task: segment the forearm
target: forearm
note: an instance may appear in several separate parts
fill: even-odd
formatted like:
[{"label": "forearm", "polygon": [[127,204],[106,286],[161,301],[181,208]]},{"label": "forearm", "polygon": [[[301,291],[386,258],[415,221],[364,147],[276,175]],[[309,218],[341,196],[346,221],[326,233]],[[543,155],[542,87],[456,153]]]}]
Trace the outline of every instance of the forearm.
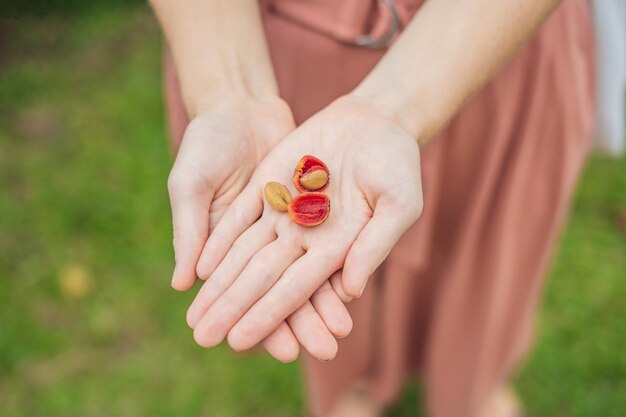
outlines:
[{"label": "forearm", "polygon": [[353,94],[390,112],[404,128],[416,137],[421,144],[425,143],[449,120],[468,97],[483,85],[534,32],[559,3],[559,0],[432,0],[426,2],[398,40],[370,74],[355,90]]},{"label": "forearm", "polygon": [[260,98],[277,95],[277,88],[260,17],[258,0],[149,0],[161,24],[173,56],[186,109],[191,117],[222,99],[253,98]]}]

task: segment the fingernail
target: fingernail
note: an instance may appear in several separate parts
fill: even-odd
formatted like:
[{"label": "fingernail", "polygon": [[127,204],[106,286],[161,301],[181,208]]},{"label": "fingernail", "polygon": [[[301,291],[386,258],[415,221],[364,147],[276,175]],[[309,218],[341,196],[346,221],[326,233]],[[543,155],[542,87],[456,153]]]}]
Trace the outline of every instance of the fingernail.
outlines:
[{"label": "fingernail", "polygon": [[176,264],[174,270],[172,274],[172,278],[171,285],[173,286],[176,280],[177,275],[176,271],[177,273],[177,266]]},{"label": "fingernail", "polygon": [[367,281],[366,281],[360,290],[359,294],[359,298],[361,297],[367,285]]}]

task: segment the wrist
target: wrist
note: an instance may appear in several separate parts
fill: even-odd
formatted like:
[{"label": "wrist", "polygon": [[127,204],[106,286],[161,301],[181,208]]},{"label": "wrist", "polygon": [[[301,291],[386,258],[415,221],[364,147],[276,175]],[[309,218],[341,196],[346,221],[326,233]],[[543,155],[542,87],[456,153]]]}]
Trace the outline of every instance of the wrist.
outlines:
[{"label": "wrist", "polygon": [[181,94],[185,107],[190,118],[194,117],[205,109],[210,108],[233,96],[245,101],[249,98],[255,99],[278,94],[278,89],[264,35],[259,6],[256,1],[205,0],[177,1],[161,0],[150,0],[163,29],[176,70]]},{"label": "wrist", "polygon": [[216,118],[230,126],[236,126],[240,131],[249,136],[250,141],[256,148],[257,154],[262,157],[290,132],[295,128],[293,117],[288,104],[278,96],[271,95],[255,97],[230,94],[226,96],[213,96],[207,100],[198,102],[197,112],[191,119],[190,126],[196,122],[203,124],[202,120],[208,119],[212,120]]},{"label": "wrist", "polygon": [[227,108],[232,109],[240,109],[244,111],[253,108],[260,108],[271,107],[284,101],[278,95],[271,92],[251,92],[239,87],[226,88],[223,86],[218,87],[211,87],[193,92],[186,95],[183,92],[183,99],[189,118],[192,119],[202,113],[214,111]]},{"label": "wrist", "polygon": [[426,112],[404,94],[395,90],[388,85],[385,85],[380,88],[363,82],[349,94],[373,109],[382,116],[394,122],[411,135],[421,145],[428,139],[428,135],[425,118]]},{"label": "wrist", "polygon": [[389,120],[396,124],[411,135],[421,145],[429,138],[425,128],[424,116],[425,112],[421,111],[418,107],[401,94],[397,94],[389,89],[374,89],[362,84],[346,95],[368,107],[380,116]]}]

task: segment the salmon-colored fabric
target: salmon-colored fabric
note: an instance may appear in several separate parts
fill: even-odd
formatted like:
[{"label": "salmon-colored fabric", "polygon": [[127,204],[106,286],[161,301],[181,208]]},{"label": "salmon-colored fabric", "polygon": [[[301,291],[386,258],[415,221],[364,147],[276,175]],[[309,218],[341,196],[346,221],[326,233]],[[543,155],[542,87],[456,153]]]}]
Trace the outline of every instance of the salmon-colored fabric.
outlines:
[{"label": "salmon-colored fabric", "polygon": [[[418,371],[424,382],[427,415],[435,417],[470,417],[497,385],[507,380],[530,344],[534,315],[552,247],[567,210],[575,182],[587,153],[593,112],[592,40],[587,0],[565,0],[534,37],[500,73],[460,111],[447,128],[422,151],[425,208],[422,218],[403,236],[361,298],[348,305],[355,323],[352,335],[340,341],[338,357],[326,364],[306,357],[305,366],[311,414],[322,417],[332,406],[333,400],[356,380],[369,380],[373,385],[375,394],[383,403],[394,400],[406,377]],[[289,102],[299,123],[357,85],[385,51],[348,46],[346,38],[360,32],[352,25],[361,25],[364,34],[379,23],[362,13],[357,19],[334,13],[329,1],[299,0],[278,0],[279,9],[265,3],[263,20],[282,96]],[[168,81],[173,136],[180,136],[186,122],[180,112],[175,83]],[[403,20],[408,20],[420,1],[397,1]],[[350,9],[376,13],[370,0],[350,0]],[[296,15],[308,7],[317,10],[314,18]],[[170,67],[166,76],[174,77]]]}]

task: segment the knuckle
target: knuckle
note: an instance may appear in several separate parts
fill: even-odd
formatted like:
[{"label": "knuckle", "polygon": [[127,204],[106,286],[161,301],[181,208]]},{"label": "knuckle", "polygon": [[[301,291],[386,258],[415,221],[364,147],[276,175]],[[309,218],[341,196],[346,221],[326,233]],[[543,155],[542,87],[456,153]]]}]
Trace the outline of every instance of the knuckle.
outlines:
[{"label": "knuckle", "polygon": [[242,303],[241,299],[234,294],[232,294],[232,291],[227,291],[221,295],[220,299],[216,302],[215,309],[221,313],[219,315],[222,319],[222,321],[228,324],[233,324],[238,318],[242,317],[246,310],[246,306]]},{"label": "knuckle", "polygon": [[248,225],[249,221],[250,213],[249,207],[247,210],[239,203],[232,204],[230,208],[230,220],[234,223],[240,225]]},{"label": "knuckle", "polygon": [[188,230],[185,228],[178,228],[176,220],[173,225],[173,233],[172,244],[174,248],[176,261],[180,260],[178,256],[183,250],[187,254],[190,250],[188,245],[191,245],[194,249],[199,248],[201,249],[208,236],[208,234],[200,230]]},{"label": "knuckle", "polygon": [[315,297],[319,297],[320,299],[328,297],[333,297],[333,299],[336,295],[331,285],[324,285],[318,289],[314,295]]},{"label": "knuckle", "polygon": [[255,280],[260,283],[266,283],[266,285],[273,284],[276,279],[276,275],[272,271],[272,260],[267,257],[258,257],[258,256],[254,258],[254,264],[250,271],[256,277]]},{"label": "knuckle", "polygon": [[294,324],[300,322],[305,321],[307,316],[312,312],[303,307],[301,307],[292,312],[293,313],[289,316],[289,320]]},{"label": "knuckle", "polygon": [[324,250],[322,254],[323,258],[331,268],[338,269],[342,267],[344,263],[350,249],[350,245],[344,244],[338,243],[340,244],[332,245]]},{"label": "knuckle", "polygon": [[209,235],[208,239],[206,252],[216,258],[218,254],[225,255],[234,243],[225,232],[219,227]]},{"label": "knuckle", "polygon": [[232,255],[238,258],[245,255],[245,254],[249,252],[250,248],[250,243],[243,239],[237,239],[232,245],[230,249],[232,253]]},{"label": "knuckle", "polygon": [[303,251],[304,247],[301,234],[300,235],[289,230],[285,231],[281,231],[278,233],[278,240],[277,242],[283,250],[289,253],[296,251]]},{"label": "knuckle", "polygon": [[286,273],[279,279],[284,281],[285,293],[284,301],[288,307],[292,307],[293,305],[299,303],[304,296],[308,293],[308,290],[301,280],[294,276],[290,273]]}]

